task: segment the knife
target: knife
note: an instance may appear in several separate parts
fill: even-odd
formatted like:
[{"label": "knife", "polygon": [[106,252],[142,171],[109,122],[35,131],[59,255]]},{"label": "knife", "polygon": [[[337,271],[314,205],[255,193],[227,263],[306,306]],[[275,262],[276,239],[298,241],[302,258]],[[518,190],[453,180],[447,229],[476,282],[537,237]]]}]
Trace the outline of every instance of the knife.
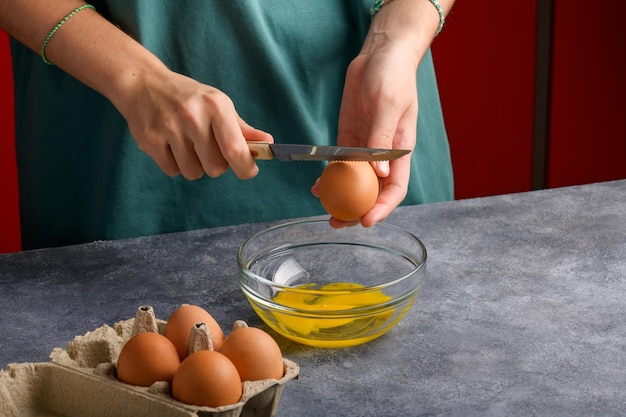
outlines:
[{"label": "knife", "polygon": [[350,147],[306,145],[300,144],[279,144],[263,142],[247,142],[250,150],[254,158],[258,160],[266,160],[277,159],[281,161],[331,161],[335,160],[352,161],[374,161],[393,160],[409,153],[409,150],[402,150]]}]

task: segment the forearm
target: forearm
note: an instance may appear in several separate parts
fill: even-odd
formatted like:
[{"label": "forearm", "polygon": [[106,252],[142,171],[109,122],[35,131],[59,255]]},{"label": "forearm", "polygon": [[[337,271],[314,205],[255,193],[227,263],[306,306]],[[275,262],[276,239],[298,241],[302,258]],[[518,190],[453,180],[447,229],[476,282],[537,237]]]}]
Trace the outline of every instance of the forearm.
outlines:
[{"label": "forearm", "polygon": [[[373,48],[391,43],[395,45],[404,45],[411,53],[407,57],[417,66],[430,46],[440,23],[440,17],[437,8],[428,0],[395,0],[386,2],[373,19],[371,26],[363,47],[363,52],[366,53]],[[446,16],[454,4],[454,0],[438,0],[443,11]]]},{"label": "forearm", "polygon": [[[107,97],[117,105],[121,105],[122,97],[132,86],[138,75],[147,71],[166,71],[165,67],[157,58],[126,34],[91,9],[84,9],[65,22],[55,33],[47,44],[45,51],[48,60],[79,80]],[[77,0],[0,0],[0,25],[16,39],[39,54],[44,40],[55,25],[69,13],[84,2]]]}]

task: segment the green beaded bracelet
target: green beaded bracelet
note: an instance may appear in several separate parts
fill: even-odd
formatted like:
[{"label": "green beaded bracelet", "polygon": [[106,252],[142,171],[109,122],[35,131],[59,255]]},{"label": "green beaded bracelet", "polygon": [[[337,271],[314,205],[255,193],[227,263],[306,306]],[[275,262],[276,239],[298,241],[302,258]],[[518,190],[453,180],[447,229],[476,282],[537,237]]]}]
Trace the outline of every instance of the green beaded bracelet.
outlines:
[{"label": "green beaded bracelet", "polygon": [[[436,37],[442,30],[445,23],[445,15],[443,9],[437,0],[429,0],[434,6],[437,10],[440,20],[438,28],[435,34]],[[375,0],[374,3],[370,9],[370,14],[372,18],[376,15],[382,6],[393,0]]]},{"label": "green beaded bracelet", "polygon": [[438,2],[437,0],[430,0],[430,1],[434,6],[436,8],[439,15],[439,19],[440,19],[439,23],[438,28],[435,34],[435,38],[441,32],[444,26],[445,22],[445,15],[443,10],[441,6]]},{"label": "green beaded bracelet", "polygon": [[78,7],[73,10],[62,19],[49,33],[43,42],[40,54],[42,59],[46,64],[53,65],[50,61],[48,61],[45,55],[45,50],[49,42],[52,37],[62,25],[66,22],[77,13],[82,10],[88,8],[95,10],[94,6],[90,4],[85,4]]},{"label": "green beaded bracelet", "polygon": [[383,5],[387,2],[392,1],[390,0],[375,0],[374,3],[370,9],[370,13],[371,17],[374,17],[378,12]]}]

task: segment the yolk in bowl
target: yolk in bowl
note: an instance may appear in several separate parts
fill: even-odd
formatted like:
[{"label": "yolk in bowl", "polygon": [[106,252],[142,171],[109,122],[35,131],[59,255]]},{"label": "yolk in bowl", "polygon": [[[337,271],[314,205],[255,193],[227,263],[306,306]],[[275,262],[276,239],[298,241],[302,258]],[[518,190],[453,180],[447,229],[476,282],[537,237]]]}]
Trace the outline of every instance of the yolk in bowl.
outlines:
[{"label": "yolk in bowl", "polygon": [[[364,286],[354,283],[340,282],[328,284],[320,287],[313,283],[297,286],[298,292],[281,292],[274,297],[274,301],[282,305],[296,309],[311,310],[322,312],[338,312],[351,310],[356,308],[371,307],[383,304],[392,299],[380,290],[363,292],[359,291]],[[329,347],[336,347],[345,346],[340,337],[345,335],[363,332],[381,321],[385,321],[394,313],[387,308],[378,313],[373,313],[364,320],[350,317],[342,318],[310,318],[288,313],[272,312],[276,319],[291,335],[293,339],[306,339],[306,343]],[[315,343],[313,339],[316,333],[336,333],[337,341]],[[326,290],[329,294],[321,294]],[[367,338],[372,339],[378,335]],[[308,293],[306,289],[312,289]]]}]

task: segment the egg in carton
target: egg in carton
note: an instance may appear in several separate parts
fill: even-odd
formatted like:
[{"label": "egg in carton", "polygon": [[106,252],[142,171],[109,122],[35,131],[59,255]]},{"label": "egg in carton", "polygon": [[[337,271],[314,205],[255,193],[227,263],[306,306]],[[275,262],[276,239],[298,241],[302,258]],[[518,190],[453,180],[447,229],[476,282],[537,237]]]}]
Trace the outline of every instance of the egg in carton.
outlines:
[{"label": "egg in carton", "polygon": [[170,384],[165,381],[156,382],[149,387],[142,387],[123,383],[116,377],[116,361],[123,346],[140,328],[151,327],[162,335],[166,322],[155,318],[151,307],[140,307],[135,318],[115,323],[112,327],[104,325],[68,343],[66,349],[56,348],[50,353],[50,363],[31,363],[9,364],[6,370],[0,370],[0,415],[8,417],[45,417],[49,416],[82,417],[123,417],[131,415],[137,417],[163,415],[174,417],[217,417],[274,416],[285,384],[299,375],[299,365],[283,357],[283,378],[243,382],[243,395],[237,403],[218,407],[194,406],[177,401],[170,394]]}]

